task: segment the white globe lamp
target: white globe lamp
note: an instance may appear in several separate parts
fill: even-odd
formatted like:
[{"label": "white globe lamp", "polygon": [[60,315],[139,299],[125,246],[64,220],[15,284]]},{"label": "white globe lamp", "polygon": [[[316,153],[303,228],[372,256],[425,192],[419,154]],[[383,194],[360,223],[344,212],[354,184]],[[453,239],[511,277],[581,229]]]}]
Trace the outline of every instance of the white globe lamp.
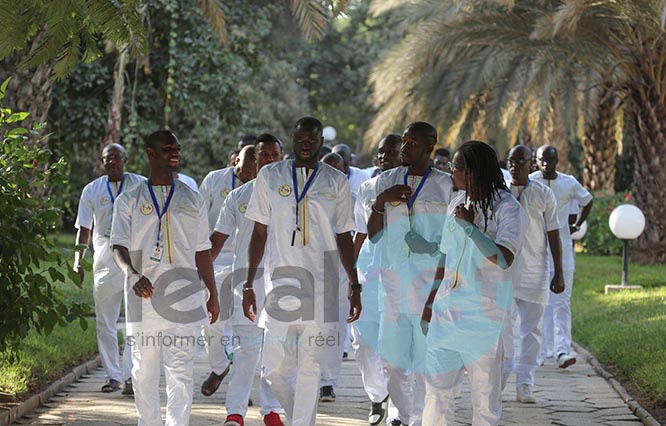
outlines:
[{"label": "white globe lamp", "polygon": [[[632,288],[640,288],[640,286],[628,286],[628,242],[638,237],[643,231],[645,227],[645,217],[641,210],[634,205],[628,204],[621,204],[612,211],[609,220],[609,226],[612,232],[615,236],[623,241],[623,272],[621,289]],[[608,287],[612,286],[606,286],[606,293],[608,293]]]},{"label": "white globe lamp", "polygon": [[582,239],[585,235],[588,229],[587,221],[584,221],[580,227],[577,231],[571,234],[571,236],[572,240],[577,241]]},{"label": "white globe lamp", "polygon": [[325,126],[323,129],[323,136],[326,141],[334,141],[337,135],[336,129],[334,127],[330,126]]}]

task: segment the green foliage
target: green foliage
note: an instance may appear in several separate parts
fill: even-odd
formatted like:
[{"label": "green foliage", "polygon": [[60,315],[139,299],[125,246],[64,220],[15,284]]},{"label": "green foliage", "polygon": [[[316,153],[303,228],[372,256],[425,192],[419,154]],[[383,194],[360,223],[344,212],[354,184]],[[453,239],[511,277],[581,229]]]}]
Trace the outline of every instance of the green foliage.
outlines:
[{"label": "green foliage", "polygon": [[603,363],[610,366],[621,379],[629,382],[645,396],[655,402],[655,406],[663,406],[666,402],[666,320],[664,312],[666,301],[666,265],[645,266],[630,264],[630,283],[644,286],[640,291],[621,292],[604,295],[604,284],[620,284],[622,265],[621,258],[578,255],[577,266],[572,299],[572,329],[574,339],[588,349]]},{"label": "green foliage", "polygon": [[0,391],[11,394],[19,400],[25,395],[36,391],[41,387],[62,377],[71,366],[77,365],[91,358],[97,350],[95,327],[91,320],[91,324],[83,331],[77,326],[72,325],[64,327],[57,325],[49,336],[45,336],[33,331],[28,334],[12,351],[0,351]]},{"label": "green foliage", "polygon": [[[0,226],[0,287],[2,291],[0,302],[0,351],[10,350],[32,330],[49,335],[56,324],[66,325],[68,321],[79,320],[84,329],[88,324],[80,317],[86,307],[78,303],[66,304],[62,298],[62,292],[53,284],[71,281],[78,283],[78,276],[63,258],[71,258],[71,252],[56,248],[48,238],[48,233],[53,230],[62,212],[50,198],[46,200],[32,194],[51,184],[63,184],[67,179],[63,172],[66,164],[63,158],[52,162],[50,151],[36,147],[30,147],[25,143],[29,137],[38,134],[38,128],[30,130],[16,126],[27,117],[26,113],[14,112],[6,108],[0,108],[0,136],[3,142],[0,151],[0,212],[2,219]],[[0,88],[0,100],[2,100],[9,79]],[[65,265],[66,274],[56,266]]]},{"label": "green foliage", "polygon": [[[242,136],[249,133],[271,132],[288,142],[291,127],[300,116],[310,113],[306,90],[297,81],[302,42],[288,5],[254,0],[230,0],[224,2],[228,40],[226,45],[221,45],[199,8],[186,6],[183,2],[170,0],[147,0],[145,13],[149,17],[151,41],[149,55],[127,66],[121,141],[128,153],[127,171],[145,174],[149,172],[143,139],[151,132],[165,127],[165,113],[168,105],[168,127],[177,134],[183,147],[182,171],[200,181],[208,172],[225,166],[228,156]],[[96,177],[94,167],[104,132],[113,83],[112,75],[116,54],[108,53],[101,60],[78,66],[68,79],[54,83],[53,90],[54,101],[49,119],[53,133],[48,143],[54,152],[71,162],[71,191],[62,191],[59,206],[66,210],[65,224],[71,225],[80,193],[85,184]]]},{"label": "green foliage", "polygon": [[[374,153],[379,138],[363,148],[363,136],[377,109],[368,101],[372,92],[368,79],[373,66],[392,44],[398,41],[403,34],[402,28],[397,25],[395,16],[383,15],[375,18],[370,15],[367,1],[348,2],[348,11],[346,16],[338,18],[322,40],[318,43],[304,44],[302,48],[305,52],[299,60],[299,79],[308,91],[312,113],[323,121],[325,125],[332,125],[337,131],[336,143],[346,143],[356,152]],[[400,132],[404,123],[400,123],[391,130]]]},{"label": "green foliage", "polygon": [[623,245],[621,241],[612,234],[609,225],[609,218],[612,210],[621,204],[633,204],[632,196],[630,192],[625,192],[612,194],[605,192],[599,191],[594,193],[594,200],[592,208],[587,220],[588,229],[584,237],[580,242],[583,249],[586,254],[602,256],[613,255],[621,255]]},{"label": "green foliage", "polygon": [[100,37],[109,42],[128,49],[133,53],[143,53],[147,46],[146,33],[139,8],[141,0],[4,0],[0,9],[0,60],[9,57],[15,53],[23,51],[20,63],[22,67],[31,68],[54,61],[53,74],[58,80],[68,75],[81,59],[88,64],[103,55],[98,43]]}]

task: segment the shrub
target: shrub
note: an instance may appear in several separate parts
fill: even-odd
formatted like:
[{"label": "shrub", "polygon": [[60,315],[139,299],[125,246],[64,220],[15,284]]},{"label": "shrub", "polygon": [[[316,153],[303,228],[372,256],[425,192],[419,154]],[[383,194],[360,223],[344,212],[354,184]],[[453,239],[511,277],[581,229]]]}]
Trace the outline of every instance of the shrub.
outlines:
[{"label": "shrub", "polygon": [[[16,126],[27,117],[28,113],[14,112],[6,108],[0,108],[0,137],[3,141],[0,151],[0,287],[2,293],[0,300],[0,352],[11,349],[32,330],[48,335],[56,324],[66,325],[67,321],[79,320],[82,328],[86,329],[87,323],[81,316],[88,308],[81,303],[64,303],[61,290],[53,284],[70,282],[79,283],[78,276],[65,259],[70,259],[72,250],[58,249],[48,237],[63,212],[54,206],[54,199],[35,196],[34,193],[44,193],[49,184],[62,184],[67,178],[62,171],[66,165],[63,159],[51,161],[51,152],[36,145],[30,147],[27,142],[38,134],[39,127],[31,130]],[[0,88],[0,101],[2,101],[9,79]],[[64,266],[68,277],[55,266]]]},{"label": "shrub", "polygon": [[623,242],[613,235],[609,226],[609,217],[614,208],[621,204],[633,204],[632,194],[628,192],[619,192],[614,194],[602,191],[594,192],[594,200],[592,209],[587,219],[588,230],[584,237],[580,242],[584,252],[591,255],[622,255]]}]

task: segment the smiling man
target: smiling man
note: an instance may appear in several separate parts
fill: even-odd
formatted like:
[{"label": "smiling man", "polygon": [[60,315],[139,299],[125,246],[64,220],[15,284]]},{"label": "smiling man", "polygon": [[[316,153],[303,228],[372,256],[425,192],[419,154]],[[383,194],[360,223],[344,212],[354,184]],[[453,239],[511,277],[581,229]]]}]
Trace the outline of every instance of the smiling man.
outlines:
[{"label": "smiling man", "polygon": [[[351,193],[345,176],[328,165],[317,161],[317,156],[323,141],[321,121],[311,117],[304,117],[297,122],[293,134],[293,147],[296,160],[286,160],[265,166],[259,171],[245,216],[254,222],[248,256],[249,267],[243,290],[243,307],[245,315],[252,321],[256,321],[257,307],[254,282],[265,253],[266,301],[259,319],[260,325],[266,328],[263,360],[265,377],[293,426],[310,426],[315,424],[322,365],[330,351],[339,351],[339,307],[343,302],[350,305],[348,321],[355,321],[361,313],[360,286],[354,266],[352,235],[353,228]],[[338,272],[341,261],[347,274],[349,302],[340,297]]]},{"label": "smiling man", "polygon": [[[219,314],[217,289],[215,285],[211,258],[206,206],[202,196],[182,182],[173,178],[173,172],[179,167],[181,147],[173,133],[165,130],[153,133],[148,137],[146,150],[150,163],[150,177],[145,184],[140,184],[126,191],[116,200],[110,241],[116,263],[125,275],[126,325],[131,348],[133,365],[132,376],[139,426],[162,426],[159,392],[160,366],[164,366],[167,390],[166,426],[188,426],[192,404],[193,372],[194,358],[200,327],[216,321]],[[208,299],[200,280],[205,283],[209,295]]]}]

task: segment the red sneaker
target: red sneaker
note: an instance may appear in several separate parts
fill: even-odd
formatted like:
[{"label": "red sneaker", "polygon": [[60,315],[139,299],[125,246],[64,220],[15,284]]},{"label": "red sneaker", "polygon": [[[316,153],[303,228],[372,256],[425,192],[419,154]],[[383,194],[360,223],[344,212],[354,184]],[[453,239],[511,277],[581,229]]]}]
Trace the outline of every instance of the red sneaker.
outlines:
[{"label": "red sneaker", "polygon": [[280,416],[278,413],[274,412],[270,412],[269,414],[265,415],[263,419],[266,426],[284,426],[283,422],[281,421]]},{"label": "red sneaker", "polygon": [[242,416],[238,414],[231,414],[233,415],[228,415],[224,423],[224,426],[244,426],[244,421]]}]

